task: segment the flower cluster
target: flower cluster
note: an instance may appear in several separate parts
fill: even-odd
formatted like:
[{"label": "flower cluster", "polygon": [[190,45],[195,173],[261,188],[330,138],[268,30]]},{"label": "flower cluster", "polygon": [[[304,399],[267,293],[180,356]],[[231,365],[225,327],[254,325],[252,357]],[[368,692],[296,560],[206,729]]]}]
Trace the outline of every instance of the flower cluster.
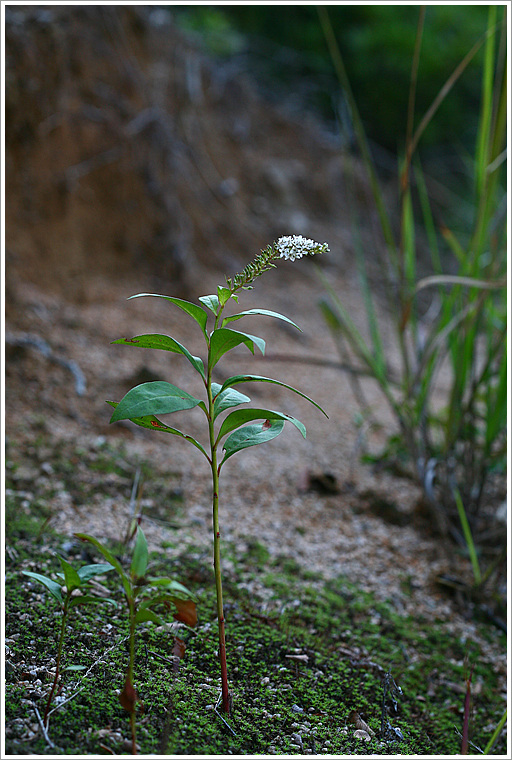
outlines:
[{"label": "flower cluster", "polygon": [[275,249],[278,253],[280,258],[288,259],[292,261],[306,255],[312,255],[329,252],[329,248],[327,243],[320,244],[311,239],[307,239],[299,235],[281,237],[274,245]]},{"label": "flower cluster", "polygon": [[250,284],[259,275],[275,267],[273,260],[281,258],[293,261],[305,255],[312,255],[329,252],[328,243],[319,243],[299,235],[280,237],[278,241],[268,246],[251,262],[245,267],[241,273],[237,274],[232,278],[226,278],[228,288],[233,292],[240,289],[250,289]]}]

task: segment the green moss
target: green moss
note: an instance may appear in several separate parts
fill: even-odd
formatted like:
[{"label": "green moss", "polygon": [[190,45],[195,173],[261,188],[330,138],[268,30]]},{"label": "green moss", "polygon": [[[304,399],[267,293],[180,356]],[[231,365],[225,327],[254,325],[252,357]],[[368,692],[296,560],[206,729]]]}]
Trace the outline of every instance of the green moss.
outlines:
[{"label": "green moss", "polygon": [[[482,728],[498,720],[503,709],[497,690],[497,676],[475,648],[451,636],[439,620],[421,621],[397,615],[392,608],[360,590],[343,577],[326,583],[318,576],[306,578],[292,561],[276,560],[270,573],[268,552],[262,544],[249,542],[242,556],[226,543],[224,553],[236,569],[224,577],[228,672],[234,708],[226,726],[214,708],[220,691],[214,589],[209,553],[190,549],[182,556],[158,553],[151,556],[152,572],[178,579],[199,595],[199,623],[196,632],[181,627],[178,634],[187,644],[184,658],[173,666],[174,633],[149,625],[140,627],[137,638],[135,685],[139,693],[138,740],[143,754],[241,755],[300,754],[308,750],[313,754],[459,754],[461,741],[453,727],[462,728],[463,695],[453,685],[465,686],[465,656],[475,667],[472,682],[482,684],[474,703],[472,738],[483,746]],[[102,745],[119,754],[128,754],[129,721],[118,700],[127,663],[125,610],[114,574],[106,575],[105,583],[120,602],[117,612],[96,607],[79,608],[71,619],[63,665],[86,665],[88,673],[63,673],[63,694],[74,698],[51,716],[50,737],[63,754],[99,754]],[[57,605],[19,573],[30,565],[49,574],[57,568],[49,544],[44,554],[34,541],[17,541],[20,561],[7,560],[6,633],[15,669],[6,684],[6,717],[8,723],[31,712],[24,700],[32,687],[20,677],[29,664],[43,670],[55,656],[59,618]],[[349,713],[358,710],[377,734],[380,728],[383,673],[389,668],[402,689],[397,714],[390,714],[392,725],[401,729],[405,741],[386,744],[375,738],[368,743],[354,739]],[[53,754],[41,737],[17,737],[11,733],[7,739],[7,751],[16,754]],[[33,698],[43,711],[48,678]],[[494,752],[505,747],[501,738]],[[255,590],[246,588],[255,577]],[[297,744],[297,734],[301,734],[302,748]]]}]

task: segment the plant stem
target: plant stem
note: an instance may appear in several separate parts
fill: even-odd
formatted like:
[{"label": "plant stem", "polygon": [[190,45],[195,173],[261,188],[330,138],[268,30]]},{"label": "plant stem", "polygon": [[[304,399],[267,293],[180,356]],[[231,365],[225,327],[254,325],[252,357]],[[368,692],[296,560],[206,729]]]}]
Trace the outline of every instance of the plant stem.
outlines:
[{"label": "plant stem", "polygon": [[213,519],[214,541],[214,567],[217,601],[217,610],[219,634],[219,655],[221,670],[222,694],[222,703],[224,712],[229,713],[229,694],[227,676],[226,647],[225,638],[225,623],[223,609],[223,601],[221,572],[220,549],[220,537],[218,511],[218,474],[216,468],[215,459],[212,463],[213,485],[214,489],[213,498]]},{"label": "plant stem", "polygon": [[213,421],[213,402],[211,386],[211,370],[208,374],[207,386],[209,413],[209,422],[213,499],[212,503],[213,511],[214,564],[214,569],[217,603],[217,611],[219,638],[219,655],[221,670],[222,696],[222,704],[224,712],[229,713],[229,694],[227,676],[225,633],[225,625],[223,609],[223,600],[221,570],[220,548],[219,507],[219,473],[217,463],[217,454]]},{"label": "plant stem", "polygon": [[[215,438],[214,419],[214,406],[211,382],[212,367],[209,354],[208,359],[208,371],[206,381],[206,388],[208,400],[208,417],[209,435],[211,455],[212,487],[213,530],[214,548],[214,571],[216,590],[218,626],[219,638],[219,657],[221,669],[222,701],[223,712],[229,714],[229,693],[227,675],[225,632],[225,624],[223,608],[223,600],[221,570],[219,512],[219,468],[217,464],[217,443]],[[218,326],[223,309],[221,306],[217,314],[215,322],[215,330]],[[208,350],[210,354],[210,344]]]},{"label": "plant stem", "polygon": [[[129,600],[130,614],[130,626],[129,657],[129,662],[128,677],[130,685],[134,688],[133,683],[134,662],[135,654],[135,615],[136,613],[134,600]],[[132,754],[137,755],[136,734],[136,700],[134,699],[132,709],[130,712],[130,720],[132,740]]]},{"label": "plant stem", "polygon": [[57,685],[60,673],[60,664],[63,646],[67,617],[69,602],[71,598],[71,592],[67,591],[64,603],[61,627],[56,663],[56,669],[54,681],[48,698],[43,719],[43,724],[46,730],[48,729],[49,715],[49,710]]}]

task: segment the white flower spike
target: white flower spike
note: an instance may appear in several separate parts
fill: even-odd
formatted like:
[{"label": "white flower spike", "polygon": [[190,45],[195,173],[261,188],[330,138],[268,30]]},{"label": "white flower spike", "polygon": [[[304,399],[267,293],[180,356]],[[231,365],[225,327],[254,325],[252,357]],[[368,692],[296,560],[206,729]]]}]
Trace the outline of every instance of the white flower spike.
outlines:
[{"label": "white flower spike", "polygon": [[321,253],[329,252],[329,248],[327,243],[318,243],[311,239],[304,238],[302,235],[282,236],[275,244],[275,248],[281,258],[293,261],[300,258],[305,255],[313,255]]},{"label": "white flower spike", "polygon": [[232,295],[241,289],[251,289],[251,283],[264,272],[276,267],[273,262],[280,258],[294,261],[305,255],[312,255],[329,252],[328,243],[319,243],[299,235],[282,237],[262,250],[260,254],[239,273],[232,278],[226,278],[226,284]]}]

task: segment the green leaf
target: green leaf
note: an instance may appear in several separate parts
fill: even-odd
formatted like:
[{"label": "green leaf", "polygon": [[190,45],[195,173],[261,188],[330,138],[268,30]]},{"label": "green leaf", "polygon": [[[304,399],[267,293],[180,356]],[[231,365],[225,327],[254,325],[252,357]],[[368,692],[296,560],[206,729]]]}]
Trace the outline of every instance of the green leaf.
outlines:
[{"label": "green leaf", "polygon": [[[205,450],[199,442],[194,438],[174,428],[167,425],[153,415],[146,415],[148,416],[140,417],[130,418],[131,422],[141,427],[153,430],[158,430],[181,437],[191,443],[202,452],[205,457],[209,460],[209,458]],[[106,401],[109,405],[115,408],[118,406],[118,402]]]},{"label": "green leaf", "polygon": [[231,291],[227,288],[218,285],[217,290],[218,299],[222,308],[231,297]]},{"label": "green leaf", "polygon": [[192,396],[184,390],[164,381],[156,381],[144,383],[133,388],[124,396],[115,409],[110,421],[112,423],[120,420],[144,417],[149,415],[169,413],[193,408],[199,404],[205,409],[204,402]]},{"label": "green leaf", "polygon": [[218,436],[218,441],[233,430],[250,421],[258,419],[269,420],[281,420],[291,422],[300,432],[306,438],[306,429],[302,422],[291,416],[286,414],[270,410],[262,409],[241,409],[230,413],[222,423]]},{"label": "green leaf", "polygon": [[59,555],[59,560],[63,569],[64,575],[64,584],[69,592],[81,587],[81,579],[79,575],[76,570],[72,567],[70,563],[60,556]]},{"label": "green leaf", "polygon": [[54,581],[49,578],[40,574],[28,571],[22,571],[24,575],[25,575],[38,581],[44,585],[55,599],[61,603],[63,603],[63,598],[60,585]]},{"label": "green leaf", "polygon": [[248,403],[252,400],[247,396],[234,389],[229,388],[221,392],[221,386],[216,383],[212,383],[212,391],[214,399],[214,420],[223,411],[234,406],[244,403]]},{"label": "green leaf", "polygon": [[230,378],[224,382],[221,388],[221,392],[228,388],[241,383],[248,382],[266,382],[283,387],[293,392],[312,403],[317,408],[327,417],[329,417],[324,410],[314,401],[306,395],[291,386],[279,381],[266,377],[255,375],[238,375]]},{"label": "green leaf", "polygon": [[148,561],[148,545],[143,531],[139,525],[138,527],[134,551],[130,569],[130,571],[132,578],[141,578],[144,576],[147,569]]},{"label": "green leaf", "polygon": [[202,296],[197,299],[201,302],[216,315],[217,315],[219,307],[219,299],[217,295],[208,295],[206,296]]},{"label": "green leaf", "polygon": [[112,599],[108,598],[90,595],[84,595],[73,597],[70,601],[69,606],[70,608],[81,605],[88,604],[92,604],[107,603],[117,607],[117,602]]},{"label": "green leaf", "polygon": [[206,334],[207,314],[200,306],[182,299],[163,295],[147,293],[142,293],[130,297],[128,300],[135,298],[150,296],[155,297],[163,298],[170,301],[195,319],[201,327],[204,333]]},{"label": "green leaf", "polygon": [[177,581],[165,577],[163,578],[151,578],[145,586],[148,587],[158,588],[166,591],[175,593],[176,592],[181,594],[188,598],[195,600],[197,599],[196,595],[190,591],[183,585]]},{"label": "green leaf", "polygon": [[237,430],[229,436],[224,445],[223,448],[226,453],[221,463],[221,465],[232,455],[243,449],[264,443],[271,440],[279,435],[282,431],[284,427],[284,421],[280,420],[267,420],[260,424],[252,425],[248,425]]},{"label": "green leaf", "polygon": [[239,319],[245,316],[256,315],[260,315],[272,317],[285,321],[301,331],[301,328],[295,323],[284,315],[273,311],[262,309],[251,309],[224,318],[222,322],[222,327],[231,322]]},{"label": "green leaf", "polygon": [[124,571],[121,564],[114,555],[95,538],[87,534],[79,533],[74,533],[74,536],[80,540],[90,542],[99,550],[102,555],[116,571],[120,577],[126,594],[129,598],[133,597],[130,581],[127,575]]},{"label": "green leaf", "polygon": [[192,355],[187,348],[170,336],[159,334],[146,334],[134,336],[132,339],[123,338],[112,341],[112,345],[116,344],[133,346],[143,348],[157,349],[164,350],[184,355],[188,360],[197,372],[201,374],[204,379],[205,376],[204,365],[201,358]]},{"label": "green leaf", "polygon": [[241,344],[245,344],[254,355],[255,344],[264,355],[265,350],[265,341],[259,337],[226,328],[220,328],[213,331],[211,335],[210,350],[210,367],[214,367],[224,353]]},{"label": "green leaf", "polygon": [[150,609],[145,608],[140,610],[136,613],[135,620],[136,625],[143,622],[152,622],[158,625],[164,625],[165,621],[163,619]]},{"label": "green leaf", "polygon": [[66,671],[71,671],[75,672],[82,671],[86,669],[86,666],[82,665],[70,665],[65,667],[61,670]]},{"label": "green leaf", "polygon": [[142,599],[138,607],[139,610],[151,609],[160,605],[166,605],[168,608],[170,604],[175,605],[175,600],[180,598],[175,595],[168,593],[163,593],[151,597]]},{"label": "green leaf", "polygon": [[85,583],[93,577],[104,574],[111,571],[111,570],[115,569],[113,565],[109,564],[101,563],[95,563],[97,564],[86,565],[78,569],[78,574],[82,582]]}]

